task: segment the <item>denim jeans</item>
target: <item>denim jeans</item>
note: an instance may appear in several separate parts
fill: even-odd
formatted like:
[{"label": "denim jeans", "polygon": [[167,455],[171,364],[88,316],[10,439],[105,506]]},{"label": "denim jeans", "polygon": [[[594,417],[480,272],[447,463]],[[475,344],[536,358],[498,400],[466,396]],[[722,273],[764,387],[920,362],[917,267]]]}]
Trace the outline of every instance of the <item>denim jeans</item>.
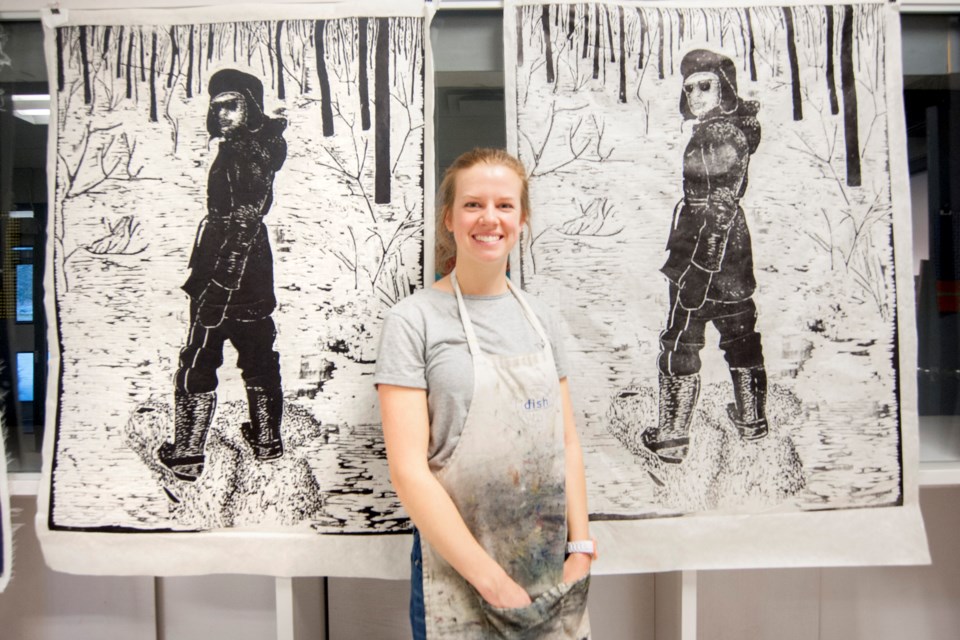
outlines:
[{"label": "denim jeans", "polygon": [[422,555],[420,538],[418,530],[414,527],[413,534],[413,544],[411,552],[411,592],[409,613],[413,640],[426,640],[425,606],[424,601]]}]

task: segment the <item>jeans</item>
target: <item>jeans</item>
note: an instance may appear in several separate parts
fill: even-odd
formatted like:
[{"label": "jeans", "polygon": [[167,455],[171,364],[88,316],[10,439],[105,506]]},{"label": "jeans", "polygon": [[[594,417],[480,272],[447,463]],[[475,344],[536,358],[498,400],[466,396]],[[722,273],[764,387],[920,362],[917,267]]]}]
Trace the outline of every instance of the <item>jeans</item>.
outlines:
[{"label": "jeans", "polygon": [[413,544],[411,552],[411,592],[409,613],[413,640],[426,640],[426,630],[422,559],[421,541],[418,530],[414,527],[413,534]]}]

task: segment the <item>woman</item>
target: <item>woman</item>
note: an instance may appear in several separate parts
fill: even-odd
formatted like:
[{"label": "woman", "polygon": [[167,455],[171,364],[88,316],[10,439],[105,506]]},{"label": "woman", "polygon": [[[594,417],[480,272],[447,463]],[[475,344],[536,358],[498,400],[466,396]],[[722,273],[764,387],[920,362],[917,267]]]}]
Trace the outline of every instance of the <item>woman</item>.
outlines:
[{"label": "woman", "polygon": [[583,465],[555,322],[546,311],[515,289],[506,278],[507,260],[529,215],[528,185],[523,164],[502,150],[476,149],[459,157],[447,171],[440,188],[437,225],[438,265],[447,276],[395,306],[385,318],[376,373],[391,478],[400,499],[415,524],[411,616],[415,638],[589,638],[586,606],[589,571],[595,548],[589,537]]},{"label": "woman", "polygon": [[719,345],[730,368],[735,400],[728,407],[728,417],[745,441],[765,437],[768,428],[765,414],[766,378],[760,335],[756,330],[757,309],[752,297],[756,287],[753,271],[751,240],[744,213],[739,203],[746,190],[749,160],[760,142],[759,103],[741,100],[737,93],[736,68],[731,58],[703,49],[688,52],[680,63],[683,82],[679,109],[684,118],[697,120],[683,157],[683,199],[678,205],[667,246],[670,255],[661,270],[669,280],[670,307],[666,329],[660,334],[659,375],[659,421],[657,427],[646,430],[641,437],[645,445],[665,462],[682,463],[689,446],[689,430],[700,390],[700,356],[706,323],[712,322],[720,335]]}]

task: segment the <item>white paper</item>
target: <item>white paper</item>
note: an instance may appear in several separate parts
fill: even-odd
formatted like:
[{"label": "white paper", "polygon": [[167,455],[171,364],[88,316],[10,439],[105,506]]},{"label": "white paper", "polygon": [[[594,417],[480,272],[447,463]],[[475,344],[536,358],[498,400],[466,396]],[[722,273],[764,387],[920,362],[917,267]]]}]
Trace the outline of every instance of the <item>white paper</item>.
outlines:
[{"label": "white paper", "polygon": [[[46,30],[46,52],[53,97],[49,162],[51,212],[46,286],[51,350],[47,433],[36,529],[47,561],[53,569],[77,573],[179,575],[210,573],[400,577],[408,572],[409,522],[389,484],[372,376],[382,312],[423,283],[424,211],[431,211],[432,166],[432,78],[427,43],[430,11],[421,1],[254,5],[168,11],[70,11],[66,25]],[[192,319],[184,284],[194,243],[204,232],[208,182],[223,142],[207,132],[209,78],[227,67],[261,79],[265,116],[286,119],[286,158],[272,176],[273,204],[263,219],[272,252],[274,312],[283,396],[282,457],[259,461],[241,434],[242,423],[252,420],[235,350],[225,345],[202,473],[194,483],[176,478],[157,458],[161,443],[174,441],[174,376]],[[377,170],[377,108],[389,104],[388,171]],[[366,19],[369,128],[365,128],[361,96],[360,18]],[[322,36],[329,100],[316,61]],[[390,74],[376,79],[377,60],[385,60]],[[389,175],[389,202],[376,184]],[[247,186],[232,184],[230,200]]]},{"label": "white paper", "polygon": [[[910,247],[910,221],[897,6],[876,2],[851,5],[849,38],[853,77],[842,78],[845,7],[816,4],[621,2],[567,5],[507,1],[504,16],[508,147],[524,161],[531,178],[532,226],[520,249],[522,285],[563,314],[570,331],[571,384],[585,456],[592,527],[603,551],[597,572],[786,566],[925,563],[929,557],[917,500],[916,346]],[[690,452],[682,464],[665,464],[646,448],[640,434],[661,424],[658,374],[677,363],[674,350],[659,369],[660,338],[669,321],[668,281],[660,270],[668,258],[667,239],[683,210],[684,154],[695,128],[707,121],[681,115],[683,56],[700,48],[733,60],[740,103],[758,103],[759,143],[750,158],[742,192],[730,187],[750,233],[755,288],[727,286],[731,299],[753,301],[767,379],[768,436],[751,442],[740,437],[726,406],[735,402],[730,369],[719,346],[722,294],[706,324],[698,397],[693,405]],[[860,187],[848,176],[844,108],[852,104],[843,87],[856,85],[859,143]],[[688,163],[712,167],[741,159],[719,143],[702,147]],[[827,12],[832,12],[832,54],[837,113],[831,113],[827,68]],[[718,198],[719,178],[714,185],[696,183],[706,198]],[[793,63],[787,36],[791,29],[797,53]],[[720,102],[733,115],[736,104]]]}]

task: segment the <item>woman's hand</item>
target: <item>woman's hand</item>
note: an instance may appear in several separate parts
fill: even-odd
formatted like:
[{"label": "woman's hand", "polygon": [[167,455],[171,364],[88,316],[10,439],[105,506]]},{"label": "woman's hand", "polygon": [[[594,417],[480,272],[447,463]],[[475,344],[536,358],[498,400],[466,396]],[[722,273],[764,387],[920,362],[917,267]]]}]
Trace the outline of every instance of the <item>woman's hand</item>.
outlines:
[{"label": "woman's hand", "polygon": [[485,601],[496,608],[522,608],[530,605],[532,601],[526,591],[505,572],[501,571],[502,575],[483,588],[478,587],[478,591]]},{"label": "woman's hand", "polygon": [[571,553],[564,562],[563,571],[563,583],[570,584],[579,580],[589,574],[592,563],[592,557],[583,553]]}]

